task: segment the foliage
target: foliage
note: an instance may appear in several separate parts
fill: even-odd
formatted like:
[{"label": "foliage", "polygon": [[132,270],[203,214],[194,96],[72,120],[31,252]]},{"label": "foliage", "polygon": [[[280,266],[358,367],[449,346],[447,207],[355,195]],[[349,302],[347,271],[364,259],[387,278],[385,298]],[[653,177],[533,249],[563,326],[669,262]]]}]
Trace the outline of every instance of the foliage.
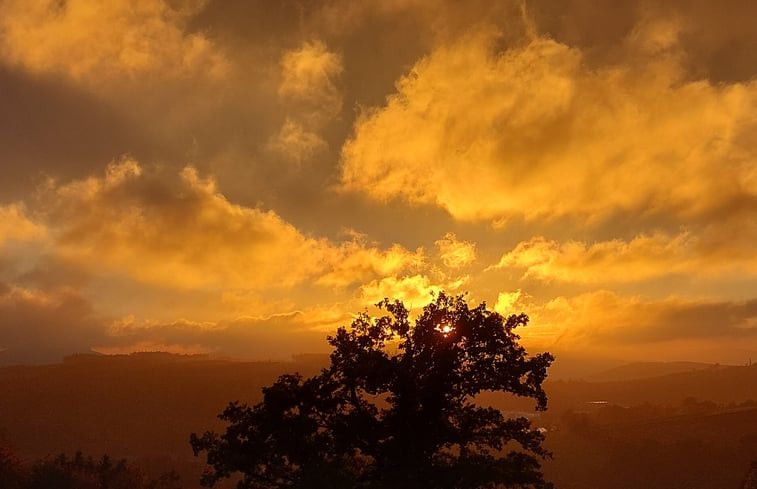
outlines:
[{"label": "foliage", "polygon": [[20,459],[16,455],[9,447],[0,445],[0,487],[7,489],[21,489],[25,481],[26,475]]},{"label": "foliage", "polygon": [[71,458],[64,454],[38,461],[30,467],[24,466],[8,447],[0,447],[0,486],[4,489],[182,489],[178,476],[173,471],[162,475],[157,479],[147,478],[137,467],[122,460],[114,460],[106,455],[99,459],[84,456],[80,451]]},{"label": "foliage", "polygon": [[757,461],[751,463],[751,465],[748,473],[743,484],[743,489],[757,489]]},{"label": "foliage", "polygon": [[258,489],[331,487],[336,488],[485,488],[490,487],[549,488],[540,471],[539,458],[549,455],[541,446],[543,437],[525,417],[509,418],[497,409],[477,405],[476,396],[485,391],[498,391],[536,399],[536,410],[546,409],[547,400],[542,384],[553,357],[547,353],[529,357],[513,330],[529,321],[525,314],[503,317],[482,304],[471,309],[462,296],[452,297],[441,293],[425,307],[411,328],[409,312],[401,302],[384,300],[376,305],[389,313],[374,319],[366,313],[358,315],[349,329],[342,327],[328,340],[333,347],[330,366],[307,380],[298,374],[283,376],[264,391],[263,401],[253,407],[232,402],[219,417],[230,424],[222,435],[207,431],[202,436],[192,435],[191,442],[195,455],[206,451],[209,468],[202,481],[207,487],[238,472],[242,474],[239,488]]}]

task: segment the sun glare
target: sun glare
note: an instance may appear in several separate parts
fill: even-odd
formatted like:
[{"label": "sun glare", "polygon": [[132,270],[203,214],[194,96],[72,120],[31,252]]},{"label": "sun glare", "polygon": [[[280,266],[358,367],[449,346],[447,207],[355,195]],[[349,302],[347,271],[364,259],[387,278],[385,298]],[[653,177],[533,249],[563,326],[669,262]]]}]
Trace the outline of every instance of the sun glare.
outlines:
[{"label": "sun glare", "polygon": [[445,323],[439,324],[441,325],[436,326],[435,330],[441,333],[442,333],[442,335],[446,337],[447,336],[452,332],[453,328],[451,325]]}]

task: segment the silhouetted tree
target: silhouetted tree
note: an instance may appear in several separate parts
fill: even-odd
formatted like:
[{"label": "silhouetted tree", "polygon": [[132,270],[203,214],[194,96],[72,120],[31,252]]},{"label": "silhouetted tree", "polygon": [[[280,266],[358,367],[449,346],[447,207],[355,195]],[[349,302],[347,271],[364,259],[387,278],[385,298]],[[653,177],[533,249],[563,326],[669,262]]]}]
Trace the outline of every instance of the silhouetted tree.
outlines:
[{"label": "silhouetted tree", "polygon": [[536,399],[536,410],[546,409],[547,399],[542,385],[553,357],[547,353],[529,357],[513,330],[528,323],[526,314],[504,317],[482,305],[471,309],[462,296],[452,297],[441,293],[424,309],[411,328],[408,311],[401,302],[385,300],[376,305],[390,314],[375,319],[364,313],[359,315],[348,329],[341,327],[329,341],[333,348],[330,366],[314,377],[305,379],[298,374],[281,376],[272,386],[263,389],[263,401],[253,407],[232,402],[219,417],[230,424],[222,435],[211,432],[190,436],[195,455],[205,451],[209,467],[201,482],[208,487],[238,472],[243,476],[237,487],[253,489],[298,488],[491,488],[500,486],[516,488],[551,488],[543,479],[538,459],[549,455],[542,447],[543,435],[532,428],[526,417],[508,418],[498,409],[476,405],[476,396],[485,391],[499,391]]}]

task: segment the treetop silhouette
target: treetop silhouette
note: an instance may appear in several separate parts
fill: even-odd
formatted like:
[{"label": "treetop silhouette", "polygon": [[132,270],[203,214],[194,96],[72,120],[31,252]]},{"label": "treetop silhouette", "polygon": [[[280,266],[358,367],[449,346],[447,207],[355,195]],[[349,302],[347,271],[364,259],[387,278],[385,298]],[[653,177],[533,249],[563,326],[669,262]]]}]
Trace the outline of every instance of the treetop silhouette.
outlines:
[{"label": "treetop silhouette", "polygon": [[541,473],[539,459],[549,455],[542,446],[543,436],[525,417],[509,418],[498,409],[478,405],[476,396],[485,391],[498,391],[535,399],[536,410],[546,410],[547,398],[542,386],[553,358],[548,352],[529,357],[513,330],[528,323],[526,314],[504,317],[487,309],[484,303],[471,309],[462,296],[452,297],[441,292],[422,312],[411,327],[409,312],[402,302],[385,300],[376,305],[389,313],[375,319],[366,313],[359,314],[348,329],[343,327],[327,340],[333,347],[330,366],[307,380],[298,374],[281,376],[272,386],[263,389],[263,401],[253,407],[233,402],[218,416],[229,423],[225,433],[192,434],[191,442],[195,455],[206,451],[209,468],[201,480],[207,487],[238,472],[242,474],[238,487],[247,489],[306,488],[487,488],[492,487],[549,488]]}]

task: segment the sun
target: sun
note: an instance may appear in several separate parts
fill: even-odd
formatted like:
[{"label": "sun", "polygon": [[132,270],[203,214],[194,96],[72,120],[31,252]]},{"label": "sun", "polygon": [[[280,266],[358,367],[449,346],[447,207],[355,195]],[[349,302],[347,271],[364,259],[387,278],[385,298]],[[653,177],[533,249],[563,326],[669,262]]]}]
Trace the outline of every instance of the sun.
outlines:
[{"label": "sun", "polygon": [[442,335],[446,337],[447,336],[452,332],[454,328],[450,325],[446,323],[442,323],[442,324],[436,326],[434,329],[439,332],[443,334]]}]

